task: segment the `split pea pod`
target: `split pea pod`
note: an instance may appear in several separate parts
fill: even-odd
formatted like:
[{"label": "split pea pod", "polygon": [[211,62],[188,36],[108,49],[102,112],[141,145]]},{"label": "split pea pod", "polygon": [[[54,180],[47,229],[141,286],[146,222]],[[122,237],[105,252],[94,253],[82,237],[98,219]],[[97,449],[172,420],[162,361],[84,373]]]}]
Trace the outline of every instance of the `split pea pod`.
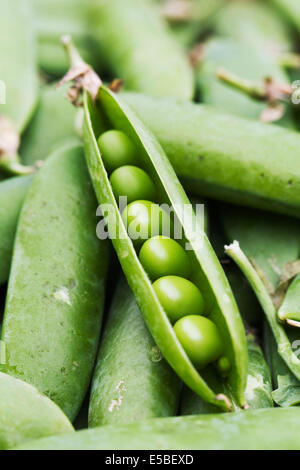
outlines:
[{"label": "split pea pod", "polygon": [[28,175],[13,178],[0,182],[0,285],[4,283],[8,280],[15,236],[20,212],[27,192],[32,180],[32,176]]},{"label": "split pea pod", "polygon": [[106,424],[114,424],[119,425],[155,417],[171,416],[176,415],[181,384],[178,378],[163,358],[147,329],[133,295],[123,277],[118,283],[100,345],[98,360],[94,374],[91,393],[89,413],[89,426],[94,427]]},{"label": "split pea pod", "polygon": [[42,450],[101,450],[127,450],[142,450],[149,449],[182,450],[186,449],[207,450],[298,450],[300,445],[299,432],[300,408],[292,409],[270,409],[250,410],[239,413],[192,416],[153,419],[121,426],[106,426],[74,433],[42,439],[19,446],[18,449]]},{"label": "split pea pod", "polygon": [[112,74],[112,78],[118,77],[124,80],[124,86],[129,89],[159,96],[171,96],[185,100],[192,99],[194,92],[194,79],[192,70],[185,55],[185,52],[173,36],[166,23],[161,16],[159,10],[147,0],[103,0],[93,19],[92,26],[97,33],[100,51],[102,58],[106,63]]},{"label": "split pea pod", "polygon": [[300,217],[300,168],[299,159],[300,137],[298,133],[290,130],[283,129],[278,126],[251,121],[226,114],[205,105],[179,102],[171,99],[157,99],[132,93],[125,93],[121,96],[133,108],[144,123],[153,133],[162,146],[175,170],[188,192],[221,200],[268,210],[294,216]]},{"label": "split pea pod", "polygon": [[[84,91],[84,125],[83,130],[86,159],[97,197],[102,209],[111,239],[130,287],[134,294],[145,321],[162,354],[182,380],[205,400],[227,410],[231,408],[226,396],[217,396],[197,369],[211,365],[225,354],[229,368],[227,380],[239,405],[244,406],[244,393],[247,365],[246,339],[241,319],[228,282],[206,235],[203,230],[203,216],[197,217],[165,154],[155,139],[136,116],[117,95],[102,85],[98,77],[82,63],[67,38],[65,42],[73,59],[73,66],[85,68],[94,85],[96,106],[88,93]],[[116,197],[128,197],[130,203],[121,211],[118,206]],[[178,243],[173,236],[175,223],[179,230]],[[125,171],[125,177],[118,179],[118,174]],[[169,230],[166,237],[163,229],[166,225]],[[193,331],[197,331],[194,340],[190,340]],[[171,209],[174,218],[167,212],[167,208]],[[204,309],[209,319],[202,316]]]},{"label": "split pea pod", "polygon": [[57,405],[48,398],[40,393],[36,388],[20,380],[0,372],[0,449],[2,450],[11,448],[15,446],[31,440],[63,433],[71,433],[73,428],[70,422]]},{"label": "split pea pod", "polygon": [[35,40],[33,24],[33,16],[30,3],[19,0],[12,2],[1,0],[0,5],[1,12],[0,21],[0,107],[0,155],[0,171],[17,174],[31,173],[32,169],[23,167],[19,162],[18,151],[20,136],[30,120],[38,98],[38,79],[35,60]]},{"label": "split pea pod", "polygon": [[85,164],[82,148],[74,146],[67,146],[62,148],[50,157],[36,175],[27,195],[19,221],[8,288],[2,332],[2,345],[5,350],[6,360],[1,367],[2,371],[26,381],[48,396],[59,405],[71,420],[76,416],[87,390],[95,358],[99,335],[104,297],[104,286],[108,257],[105,241],[99,241],[95,234],[97,205]]}]

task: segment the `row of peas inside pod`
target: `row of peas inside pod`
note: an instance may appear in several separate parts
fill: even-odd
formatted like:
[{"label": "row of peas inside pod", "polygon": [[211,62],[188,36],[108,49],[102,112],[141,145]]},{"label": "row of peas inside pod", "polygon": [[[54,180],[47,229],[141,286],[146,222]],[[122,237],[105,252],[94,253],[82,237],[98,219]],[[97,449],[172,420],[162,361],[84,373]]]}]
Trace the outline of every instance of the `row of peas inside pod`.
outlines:
[{"label": "row of peas inside pod", "polygon": [[122,218],[139,257],[140,262],[153,283],[153,287],[159,300],[174,328],[177,337],[193,364],[199,369],[205,368],[208,364],[215,363],[218,371],[222,376],[226,376],[230,370],[230,362],[224,354],[224,346],[217,327],[207,316],[206,307],[203,296],[199,288],[191,281],[192,269],[190,258],[182,240],[177,240],[165,235],[165,229],[174,236],[174,229],[171,215],[158,204],[158,197],[156,186],[142,166],[138,149],[129,137],[121,131],[113,129],[105,132],[99,136],[98,141],[104,164],[108,172],[111,185],[116,199],[120,201],[125,197],[126,204],[122,212]]}]

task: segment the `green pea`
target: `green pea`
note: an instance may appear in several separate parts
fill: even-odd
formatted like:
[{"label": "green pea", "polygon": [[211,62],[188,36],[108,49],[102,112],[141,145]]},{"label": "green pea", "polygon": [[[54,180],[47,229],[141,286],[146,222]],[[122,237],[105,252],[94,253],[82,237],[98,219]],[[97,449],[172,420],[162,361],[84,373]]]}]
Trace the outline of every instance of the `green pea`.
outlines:
[{"label": "green pea", "polygon": [[217,369],[221,376],[223,377],[227,377],[231,369],[231,364],[229,360],[226,356],[221,356],[217,362]]},{"label": "green pea", "polygon": [[120,196],[126,196],[128,203],[138,200],[156,200],[156,189],[154,184],[151,179],[145,171],[135,166],[126,165],[114,170],[110,177],[110,182],[117,201]]},{"label": "green pea", "polygon": [[175,276],[165,276],[155,281],[153,287],[159,299],[171,322],[174,323],[181,318],[187,315],[202,315],[204,311],[204,302],[203,297],[199,289],[190,281],[181,277]]},{"label": "green pea", "polygon": [[220,335],[216,326],[212,321],[202,316],[196,315],[192,315],[181,318],[174,326],[174,330],[179,340],[192,362],[199,368],[203,368],[212,362],[216,361],[222,354],[224,349]]},{"label": "green pea", "polygon": [[138,248],[143,242],[151,237],[163,234],[161,233],[171,232],[173,227],[170,217],[159,205],[146,200],[139,200],[128,204],[124,210],[122,216],[124,222],[127,227],[128,234]]},{"label": "green pea", "polygon": [[109,174],[110,173],[121,166],[128,165],[135,165],[138,161],[137,148],[129,138],[122,131],[114,130],[110,130],[100,135],[98,139],[98,143],[104,164]]},{"label": "green pea", "polygon": [[139,257],[141,263],[149,276],[153,281],[161,277],[171,275],[187,278],[191,275],[191,266],[189,258],[183,247],[176,241],[167,237],[161,236],[156,236],[146,241],[140,250]]}]

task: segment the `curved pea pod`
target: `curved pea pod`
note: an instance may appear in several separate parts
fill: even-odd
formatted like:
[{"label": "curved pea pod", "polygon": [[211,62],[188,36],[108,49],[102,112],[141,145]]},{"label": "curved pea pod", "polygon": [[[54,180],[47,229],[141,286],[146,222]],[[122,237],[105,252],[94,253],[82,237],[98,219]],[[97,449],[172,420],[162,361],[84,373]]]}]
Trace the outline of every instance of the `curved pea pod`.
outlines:
[{"label": "curved pea pod", "polygon": [[[266,356],[270,369],[273,381],[274,391],[273,389],[272,395],[274,402],[281,407],[286,407],[298,405],[300,404],[300,382],[291,372],[278,353],[277,345],[272,333],[267,323],[265,321],[264,328],[264,348],[266,352]],[[298,342],[294,345],[299,349],[299,344]]]},{"label": "curved pea pod", "polygon": [[12,120],[18,132],[22,132],[26,126],[31,116],[38,98],[38,82],[35,61],[35,41],[32,11],[30,7],[30,2],[25,2],[18,0],[11,2],[1,0],[0,5],[1,9],[0,28],[0,55],[1,59],[0,64],[1,92],[5,92],[6,97],[4,106],[1,110],[1,114],[4,114]]},{"label": "curved pea pod", "polygon": [[8,279],[11,262],[14,241],[20,212],[27,192],[32,180],[32,176],[27,175],[13,178],[0,182],[0,285],[6,282]]},{"label": "curved pea pod", "polygon": [[6,361],[2,366],[2,370],[35,386],[58,404],[71,420],[76,416],[87,390],[96,354],[99,335],[104,297],[104,286],[108,257],[105,241],[99,241],[96,236],[96,202],[86,168],[81,147],[68,146],[61,149],[51,156],[36,175],[27,195],[19,221],[8,288],[2,334],[2,345],[5,349]]},{"label": "curved pea pod", "polygon": [[171,99],[157,99],[127,92],[122,94],[123,99],[129,104],[159,141],[188,192],[221,200],[268,210],[294,216],[300,217],[300,175],[299,154],[300,138],[299,133],[273,125],[255,122],[226,114],[205,105],[179,102]]},{"label": "curved pea pod", "polygon": [[176,219],[183,231],[182,243],[187,243],[190,248],[187,252],[192,263],[193,279],[196,284],[201,286],[210,316],[223,338],[224,347],[232,366],[228,381],[238,402],[243,406],[244,402],[243,394],[246,380],[247,358],[246,341],[242,322],[228,282],[207,237],[203,231],[203,220],[200,221],[192,210],[185,211],[184,206],[191,208],[190,203],[163,151],[155,139],[136,116],[122,101],[117,95],[101,85],[97,97],[95,106],[87,93],[84,94],[84,140],[86,159],[99,203],[105,208],[109,208],[109,214],[106,213],[107,228],[129,285],[135,296],[145,321],[156,343],[166,360],[185,383],[208,402],[214,403],[226,410],[231,408],[226,396],[217,396],[193,365],[181,345],[169,320],[156,295],[149,278],[139,260],[132,241],[128,235],[105,169],[97,143],[96,136],[108,128],[114,128],[123,131],[137,146],[141,163],[147,169],[150,176],[155,183],[160,202],[172,207]]},{"label": "curved pea pod", "polygon": [[36,67],[36,53],[33,16],[30,3],[19,0],[12,2],[1,0],[0,5],[1,12],[0,25],[0,102],[1,106],[0,125],[0,151],[1,155],[0,170],[10,174],[26,174],[31,173],[33,169],[21,165],[18,155],[20,136],[26,127],[33,113],[38,97],[38,77]]},{"label": "curved pea pod", "polygon": [[[196,72],[196,74],[201,91],[201,97],[203,102],[221,110],[244,118],[259,119],[266,108],[266,103],[258,101],[225,83],[218,78],[218,70],[225,69],[224,74],[228,73],[237,75],[242,80],[248,80],[259,83],[264,81],[266,77],[270,77],[280,83],[289,83],[289,78],[277,63],[277,61],[260,46],[243,41],[239,41],[228,38],[218,38],[208,42],[204,47],[203,58]],[[292,128],[296,128],[291,112],[287,111],[277,123],[283,126]]]},{"label": "curved pea pod", "polygon": [[[268,408],[273,407],[272,386],[270,371],[266,362],[262,351],[255,337],[251,334],[247,334],[248,354],[248,366],[247,385],[245,391],[245,396],[247,404],[250,409]],[[180,408],[180,414],[183,415],[216,413],[219,410],[213,405],[207,404],[191,391],[185,388],[182,397]],[[236,410],[240,409],[236,406]]]},{"label": "curved pea pod", "polygon": [[73,432],[73,427],[67,418],[55,403],[45,396],[38,392],[36,388],[20,380],[0,372],[0,449],[2,450],[11,448],[15,446],[31,440],[54,435],[69,433]]},{"label": "curved pea pod", "polygon": [[163,449],[168,450],[254,450],[299,450],[299,429],[300,409],[282,409],[269,409],[251,410],[240,413],[176,417],[162,419],[158,418],[121,426],[106,426],[74,433],[37,440],[18,447],[18,449],[52,450],[74,450],[78,449],[85,450],[127,450]]},{"label": "curved pea pod", "polygon": [[[292,33],[288,25],[277,11],[265,2],[228,2],[226,7],[219,12],[215,21],[215,30],[219,35],[232,38],[233,40],[240,41],[242,40],[248,43],[253,43],[263,49],[269,54],[276,54],[288,51],[293,48],[293,40]],[[290,0],[296,3],[298,0]],[[282,0],[272,0],[276,2]],[[288,3],[283,0],[282,3]]]},{"label": "curved pea pod", "polygon": [[155,417],[171,416],[176,414],[181,384],[179,380],[172,370],[162,357],[149,332],[143,320],[133,295],[124,279],[121,279],[118,284],[100,345],[99,356],[93,379],[91,394],[89,414],[89,427],[94,427],[106,424],[123,424]]},{"label": "curved pea pod", "polygon": [[76,115],[76,109],[65,99],[66,87],[57,88],[52,82],[50,85],[46,85],[41,88],[40,100],[34,116],[25,134],[21,144],[20,153],[22,160],[26,165],[32,165],[41,160],[45,160],[54,151],[66,141],[74,141],[78,140],[75,129]]},{"label": "curved pea pod", "polygon": [[114,77],[118,77],[124,80],[124,86],[128,89],[149,93],[150,95],[169,96],[187,100],[192,99],[194,92],[194,79],[192,70],[184,51],[174,37],[156,7],[151,2],[132,0],[103,0],[93,19],[93,28],[97,33],[102,60],[106,62]]}]

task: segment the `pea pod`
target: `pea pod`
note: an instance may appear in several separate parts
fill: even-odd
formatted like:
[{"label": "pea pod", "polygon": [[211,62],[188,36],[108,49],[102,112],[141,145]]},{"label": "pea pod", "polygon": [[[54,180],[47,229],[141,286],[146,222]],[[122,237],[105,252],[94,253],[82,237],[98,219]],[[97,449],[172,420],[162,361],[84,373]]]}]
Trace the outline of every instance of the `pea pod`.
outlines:
[{"label": "pea pod", "polygon": [[[237,41],[243,41],[254,44],[262,49],[264,49],[265,53],[276,55],[293,49],[293,39],[291,30],[277,11],[265,2],[252,1],[250,2],[228,2],[227,6],[220,11],[215,22],[215,30],[219,35],[231,38]],[[290,0],[296,3],[297,0]],[[282,0],[272,0],[276,2]],[[288,3],[283,0],[282,3]]]},{"label": "pea pod", "polygon": [[24,442],[61,433],[72,433],[73,427],[61,410],[48,398],[39,393],[34,387],[20,380],[0,372],[0,393],[1,397],[0,404],[0,450],[8,449]]},{"label": "pea pod", "polygon": [[32,172],[31,168],[23,168],[17,155],[18,151],[20,135],[30,120],[37,101],[38,93],[38,81],[35,62],[35,41],[33,25],[33,18],[30,3],[19,0],[12,2],[1,0],[0,5],[1,10],[0,27],[0,81],[0,103],[7,103],[1,106],[0,133],[1,142],[0,147],[1,158],[0,169],[13,174],[22,174]]},{"label": "pea pod", "polygon": [[[205,319],[203,323],[210,324],[210,335],[223,335],[222,343],[232,365],[228,381],[238,402],[243,406],[244,402],[245,373],[247,365],[247,356],[245,336],[242,323],[229,285],[216,256],[202,227],[192,210],[183,216],[184,204],[191,208],[190,203],[163,151],[154,138],[118,96],[99,83],[99,78],[84,64],[73,49],[69,41],[65,41],[73,60],[72,64],[77,70],[83,67],[94,84],[93,91],[99,90],[95,95],[97,107],[93,103],[88,93],[84,92],[84,140],[86,157],[91,177],[98,200],[104,209],[104,213],[113,244],[130,287],[134,294],[146,323],[156,343],[166,360],[187,385],[206,400],[216,404],[226,410],[231,407],[226,397],[216,395],[193,365],[176,334],[158,296],[137,255],[136,248],[129,237],[112,189],[102,158],[104,150],[100,153],[96,137],[108,129],[117,129],[126,145],[138,149],[139,166],[146,168],[150,177],[155,184],[160,202],[171,206],[183,232],[182,245],[188,243],[191,248],[188,253],[192,268],[192,276],[195,283],[193,289],[200,284],[212,323]],[[221,346],[218,338],[217,345],[219,354]],[[112,168],[114,163],[112,159],[108,162]],[[106,152],[111,146],[105,144]],[[155,205],[156,211],[161,210]],[[108,214],[105,208],[109,208]]]},{"label": "pea pod", "polygon": [[219,111],[205,105],[178,102],[170,99],[160,100],[132,93],[121,94],[125,100],[134,110],[159,141],[188,192],[221,200],[268,210],[298,217],[300,216],[300,170],[298,154],[300,143],[300,135],[296,132],[280,128],[278,126],[245,120]]},{"label": "pea pod", "polygon": [[[277,63],[275,59],[261,47],[248,42],[238,41],[231,39],[219,38],[209,41],[205,46],[203,54],[204,57],[197,70],[198,81],[201,91],[201,95],[203,102],[225,111],[241,117],[249,118],[259,120],[266,106],[264,102],[254,101],[252,97],[244,94],[239,90],[234,89],[223,82],[217,77],[218,71],[222,68],[226,69],[224,73],[229,72],[235,74],[244,80],[248,80],[256,82],[263,82],[266,77],[270,77],[280,83],[289,83],[289,78]],[[286,127],[295,128],[296,126],[292,116],[290,112],[286,112],[284,116],[277,123]]]},{"label": "pea pod", "polygon": [[[249,408],[251,409],[268,408],[273,407],[272,388],[270,372],[266,363],[263,353],[254,336],[250,334],[247,336],[248,350],[248,370],[247,385],[245,391],[245,397]],[[218,412],[218,410],[215,406],[202,402],[204,401],[199,397],[185,387],[182,397],[181,404],[181,415],[209,414]]]},{"label": "pea pod", "polygon": [[134,297],[125,281],[121,279],[118,284],[100,346],[98,362],[94,374],[91,394],[89,416],[89,426],[94,427],[106,424],[123,424],[155,417],[171,416],[176,414],[181,383],[161,355],[146,327],[136,303]]},{"label": "pea pod", "polygon": [[51,156],[36,175],[28,193],[21,213],[14,250],[12,265],[8,288],[2,334],[2,344],[5,349],[6,361],[2,366],[2,370],[35,386],[59,405],[71,420],[76,416],[86,392],[89,382],[95,358],[100,328],[104,296],[104,284],[107,266],[107,248],[104,242],[100,242],[95,235],[96,219],[95,215],[96,203],[80,147],[69,146],[61,149]]},{"label": "pea pod", "polygon": [[41,88],[40,100],[34,116],[22,140],[20,151],[23,162],[27,165],[32,165],[41,160],[44,160],[65,141],[75,141],[77,137],[75,129],[76,112],[74,108],[65,98],[66,91],[66,87],[57,88],[52,82],[50,85],[46,85]]},{"label": "pea pod", "polygon": [[160,96],[171,96],[181,99],[192,99],[194,92],[194,83],[193,74],[183,50],[172,35],[155,6],[148,1],[126,0],[104,0],[94,16],[92,24],[97,33],[102,59],[106,62],[112,73],[112,78],[117,77],[123,79],[125,88]]},{"label": "pea pod", "polygon": [[288,288],[282,303],[278,311],[278,316],[281,321],[287,322],[292,325],[296,325],[299,324],[300,318],[300,308],[299,304],[300,288],[300,278],[299,273],[292,281]]},{"label": "pea pod", "polygon": [[121,426],[106,426],[74,433],[37,440],[18,447],[18,449],[52,450],[74,450],[78,449],[85,450],[127,450],[145,450],[149,449],[182,450],[186,449],[205,450],[299,450],[299,430],[300,409],[294,409],[269,409],[251,410],[240,413],[167,418],[163,419],[158,418]]},{"label": "pea pod", "polygon": [[32,180],[32,176],[22,176],[13,178],[0,182],[0,261],[0,285],[6,282],[8,279],[14,242],[18,219],[23,203],[24,199]]},{"label": "pea pod", "polygon": [[279,12],[284,14],[292,24],[294,24],[298,32],[300,31],[300,9],[299,2],[296,0],[271,0],[271,3],[278,7]]}]

